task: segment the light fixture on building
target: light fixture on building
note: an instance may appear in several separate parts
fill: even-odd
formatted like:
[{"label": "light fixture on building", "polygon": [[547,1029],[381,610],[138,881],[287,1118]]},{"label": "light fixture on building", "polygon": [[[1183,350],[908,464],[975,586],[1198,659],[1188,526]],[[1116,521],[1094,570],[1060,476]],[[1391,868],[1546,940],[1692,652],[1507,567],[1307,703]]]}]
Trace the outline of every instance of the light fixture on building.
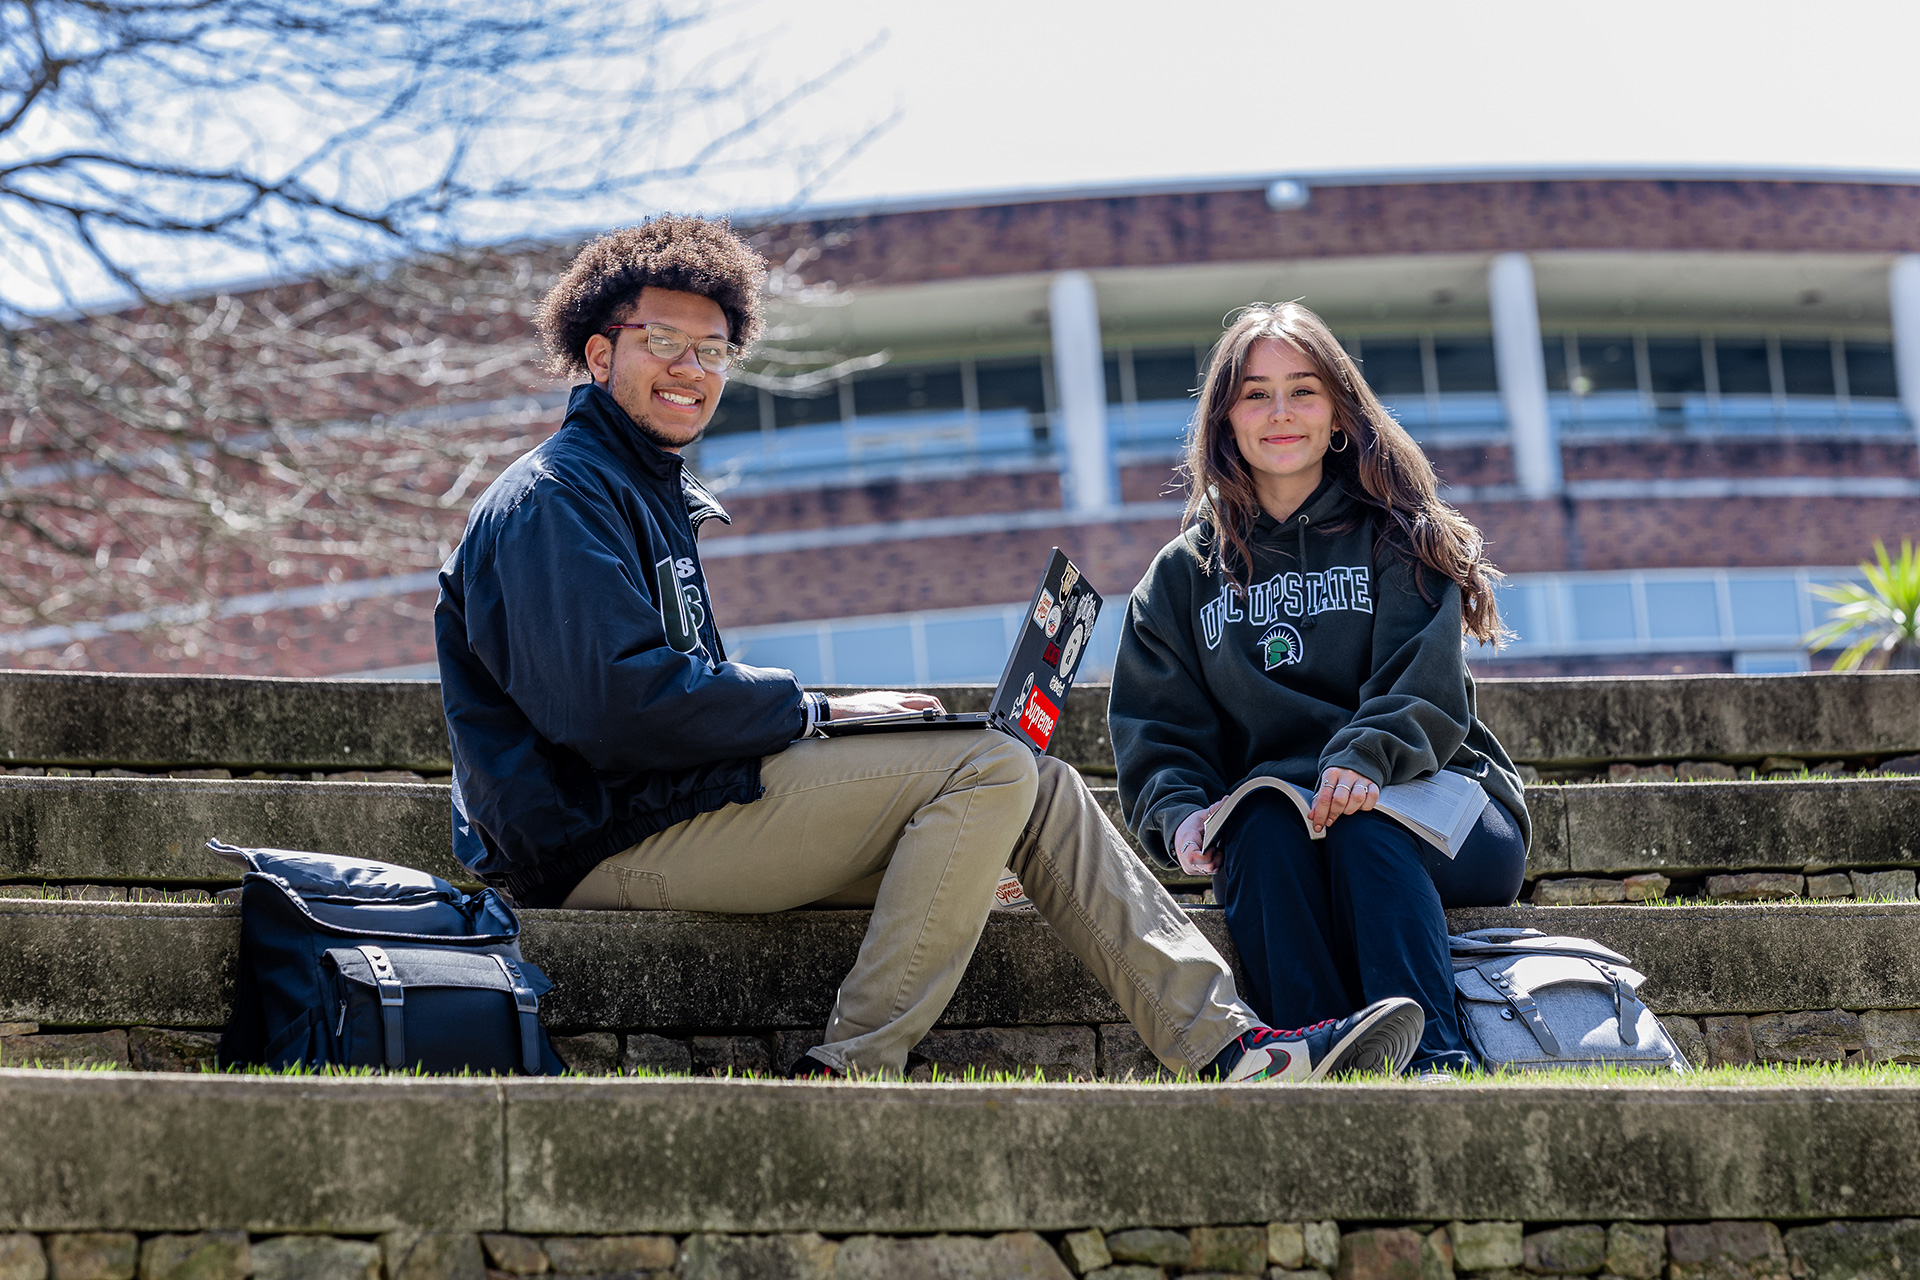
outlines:
[{"label": "light fixture on building", "polygon": [[1310,200],[1310,188],[1303,180],[1283,178],[1272,181],[1266,189],[1266,202],[1271,210],[1296,210],[1306,207]]}]

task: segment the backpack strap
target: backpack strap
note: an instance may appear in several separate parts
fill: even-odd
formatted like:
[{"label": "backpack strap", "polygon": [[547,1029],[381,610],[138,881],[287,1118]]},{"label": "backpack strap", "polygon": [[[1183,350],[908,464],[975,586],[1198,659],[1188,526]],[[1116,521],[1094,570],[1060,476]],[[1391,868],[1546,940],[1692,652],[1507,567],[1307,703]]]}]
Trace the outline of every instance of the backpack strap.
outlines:
[{"label": "backpack strap", "polygon": [[1561,1047],[1531,994],[1517,987],[1509,970],[1476,966],[1487,981],[1498,991],[1521,1018],[1543,1050],[1555,1057],[1563,1056]]},{"label": "backpack strap", "polygon": [[389,1070],[401,1070],[406,1063],[404,1019],[405,991],[384,949],[367,943],[357,948],[369,964],[380,994],[385,1064]]},{"label": "backpack strap", "polygon": [[518,1014],[524,1073],[531,1076],[543,1074],[538,1006],[538,997],[524,979],[518,966],[506,957],[496,952],[493,958],[507,977]]},{"label": "backpack strap", "polygon": [[1615,1007],[1619,1038],[1623,1044],[1638,1044],[1637,1024],[1642,1006],[1636,994],[1608,963],[1594,959],[1589,961],[1611,984]]}]

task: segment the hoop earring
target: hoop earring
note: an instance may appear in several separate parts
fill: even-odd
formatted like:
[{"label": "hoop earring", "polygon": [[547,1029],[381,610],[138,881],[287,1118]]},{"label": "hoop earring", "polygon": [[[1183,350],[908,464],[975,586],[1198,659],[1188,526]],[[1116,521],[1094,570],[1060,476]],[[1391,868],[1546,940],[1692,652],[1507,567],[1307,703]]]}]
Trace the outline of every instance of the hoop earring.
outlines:
[{"label": "hoop earring", "polygon": [[1328,447],[1328,452],[1343,453],[1351,446],[1347,431],[1336,429],[1332,434],[1338,436],[1343,442],[1341,446],[1336,448],[1330,443]]}]

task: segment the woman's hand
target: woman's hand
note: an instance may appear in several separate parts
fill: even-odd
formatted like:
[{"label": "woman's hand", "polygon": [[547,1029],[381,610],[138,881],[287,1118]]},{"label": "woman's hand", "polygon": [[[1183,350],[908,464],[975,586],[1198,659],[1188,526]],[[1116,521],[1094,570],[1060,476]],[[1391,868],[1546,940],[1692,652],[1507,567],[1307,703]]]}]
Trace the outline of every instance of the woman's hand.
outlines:
[{"label": "woman's hand", "polygon": [[1324,772],[1307,819],[1316,830],[1322,830],[1344,814],[1374,809],[1379,797],[1379,786],[1356,771],[1332,767]]},{"label": "woman's hand", "polygon": [[1217,848],[1210,850],[1203,847],[1205,822],[1224,804],[1224,799],[1192,813],[1178,826],[1174,838],[1174,852],[1181,869],[1190,875],[1214,875],[1220,868],[1223,859]]}]

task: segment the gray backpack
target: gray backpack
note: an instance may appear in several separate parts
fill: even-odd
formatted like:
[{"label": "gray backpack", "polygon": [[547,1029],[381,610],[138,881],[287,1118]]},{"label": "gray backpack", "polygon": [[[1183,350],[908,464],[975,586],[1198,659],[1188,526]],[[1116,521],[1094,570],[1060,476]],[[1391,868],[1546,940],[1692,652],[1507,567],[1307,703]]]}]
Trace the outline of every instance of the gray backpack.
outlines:
[{"label": "gray backpack", "polygon": [[1463,1028],[1486,1069],[1528,1070],[1604,1065],[1679,1072],[1691,1070],[1686,1059],[1636,993],[1645,978],[1619,953],[1584,938],[1549,936],[1535,929],[1484,929],[1449,938]]}]

